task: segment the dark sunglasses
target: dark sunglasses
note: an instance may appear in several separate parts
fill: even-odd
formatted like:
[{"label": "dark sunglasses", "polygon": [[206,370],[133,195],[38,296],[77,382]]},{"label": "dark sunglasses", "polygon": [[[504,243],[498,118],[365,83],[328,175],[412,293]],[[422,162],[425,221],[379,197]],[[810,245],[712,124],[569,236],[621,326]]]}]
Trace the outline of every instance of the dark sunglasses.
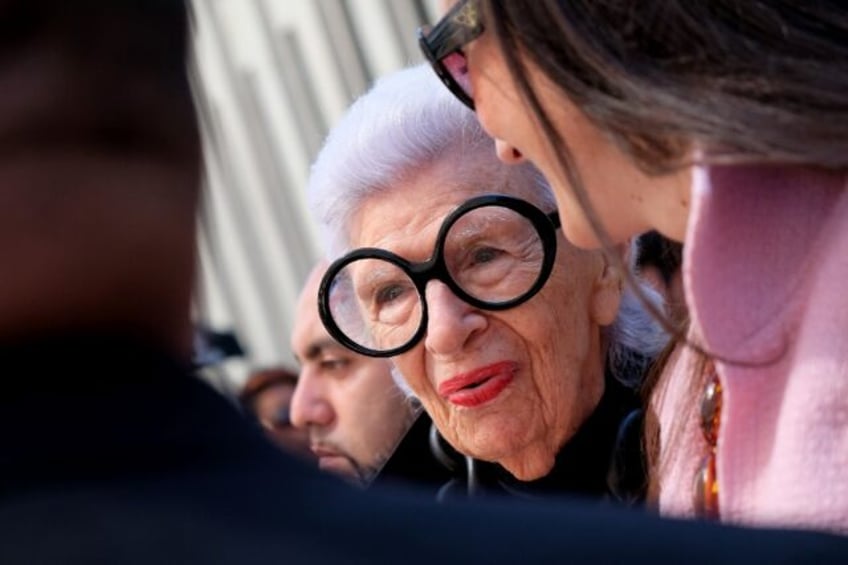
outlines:
[{"label": "dark sunglasses", "polygon": [[441,80],[458,99],[473,110],[474,105],[468,73],[467,60],[462,48],[480,36],[484,30],[480,13],[478,0],[461,0],[431,29],[424,27],[418,28],[419,47]]}]

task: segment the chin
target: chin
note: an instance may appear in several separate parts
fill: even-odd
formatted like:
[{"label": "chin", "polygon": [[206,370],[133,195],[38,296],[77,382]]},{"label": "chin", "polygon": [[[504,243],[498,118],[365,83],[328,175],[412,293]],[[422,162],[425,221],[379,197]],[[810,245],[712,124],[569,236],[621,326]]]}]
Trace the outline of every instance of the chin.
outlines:
[{"label": "chin", "polygon": [[483,438],[475,438],[474,444],[469,444],[469,449],[458,450],[476,459],[499,464],[506,467],[503,463],[522,459],[522,448],[526,446],[526,442],[523,442],[517,439],[514,440],[500,435],[495,442],[492,437],[497,432],[487,432]]},{"label": "chin", "polygon": [[500,465],[514,477],[521,481],[530,481],[542,478],[548,475],[554,467],[556,460],[556,452],[552,453],[547,451],[543,452],[528,453],[526,449],[518,449],[506,456],[501,457],[493,461]]},{"label": "chin", "polygon": [[522,464],[520,460],[518,466],[511,466],[502,462],[498,463],[519,481],[531,481],[543,478],[549,474],[553,468],[554,464],[553,460],[549,463],[551,464],[537,467],[528,467]]},{"label": "chin", "polygon": [[596,233],[581,214],[581,217],[575,221],[563,220],[563,232],[569,242],[576,247],[586,250],[595,250],[601,248],[602,245]]},{"label": "chin", "polygon": [[476,459],[499,464],[517,479],[523,481],[534,480],[545,476],[551,471],[555,462],[556,452],[549,453],[546,448],[542,447],[538,450],[529,450],[530,441],[527,433],[517,435],[512,427],[513,433],[507,434],[502,432],[509,427],[489,428],[483,433],[478,433],[473,443],[466,444],[470,449],[458,450]]},{"label": "chin", "polygon": [[320,457],[318,464],[319,468],[323,471],[336,475],[349,482],[356,483],[363,482],[356,468],[346,457],[339,456]]}]

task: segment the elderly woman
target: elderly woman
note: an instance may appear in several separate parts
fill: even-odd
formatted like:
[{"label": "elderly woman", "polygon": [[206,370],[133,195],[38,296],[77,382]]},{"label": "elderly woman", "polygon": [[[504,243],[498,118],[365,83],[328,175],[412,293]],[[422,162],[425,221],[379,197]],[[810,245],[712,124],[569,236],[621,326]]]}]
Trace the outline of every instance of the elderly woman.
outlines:
[{"label": "elderly woman", "polygon": [[310,199],[336,260],[325,275],[319,299],[322,318],[330,333],[347,346],[366,355],[391,357],[402,375],[402,384],[419,399],[444,438],[460,453],[484,462],[481,478],[513,490],[566,492],[630,500],[639,499],[644,480],[641,470],[638,386],[647,361],[664,343],[664,336],[629,296],[622,296],[622,275],[601,252],[577,250],[562,237],[551,191],[532,166],[508,167],[496,161],[492,142],[480,128],[473,115],[440,86],[428,68],[417,67],[386,78],[354,104],[327,141],[314,166],[310,183]]}]

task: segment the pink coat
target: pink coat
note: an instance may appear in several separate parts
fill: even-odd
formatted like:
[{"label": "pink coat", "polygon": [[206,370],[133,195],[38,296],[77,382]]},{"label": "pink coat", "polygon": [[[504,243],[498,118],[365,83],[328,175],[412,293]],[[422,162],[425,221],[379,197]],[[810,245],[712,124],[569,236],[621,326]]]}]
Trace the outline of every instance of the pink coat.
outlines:
[{"label": "pink coat", "polygon": [[[691,215],[687,231],[683,276],[694,335],[699,335],[706,349],[728,359],[750,361],[754,366],[718,362],[716,366],[723,385],[723,411],[717,446],[720,518],[727,522],[823,529],[848,534],[848,176],[794,167],[704,167],[695,171]],[[674,372],[659,405],[663,444],[676,429],[683,435],[678,454],[661,479],[660,510],[671,515],[691,515],[694,472],[707,447],[692,412],[683,418],[677,402],[682,398],[692,355],[685,351],[668,369]]]}]

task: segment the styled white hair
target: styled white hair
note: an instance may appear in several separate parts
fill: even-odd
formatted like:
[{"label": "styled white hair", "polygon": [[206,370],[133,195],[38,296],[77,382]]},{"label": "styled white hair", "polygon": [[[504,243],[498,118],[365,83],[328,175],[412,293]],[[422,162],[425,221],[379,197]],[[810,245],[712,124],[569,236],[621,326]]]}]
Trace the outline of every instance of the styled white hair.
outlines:
[{"label": "styled white hair", "polygon": [[385,191],[422,170],[446,159],[461,159],[466,166],[456,168],[457,182],[479,180],[481,176],[492,185],[492,192],[512,192],[505,188],[514,181],[527,189],[529,180],[536,186],[540,204],[555,206],[555,200],[541,175],[530,165],[514,167],[504,165],[496,159],[493,140],[482,129],[474,113],[458,101],[440,82],[428,65],[421,65],[405,69],[382,78],[365,94],[352,104],[337,126],[330,133],[312,167],[308,188],[308,200],[311,211],[318,223],[325,251],[330,258],[335,258],[349,249],[350,222],[366,199]]},{"label": "styled white hair", "polygon": [[[550,186],[532,165],[511,166],[501,163],[496,157],[493,140],[482,129],[474,113],[458,101],[440,82],[428,65],[421,65],[405,69],[382,78],[350,107],[337,126],[332,130],[312,167],[308,190],[308,203],[317,221],[328,258],[336,258],[350,249],[351,222],[365,201],[376,195],[389,191],[421,171],[447,159],[455,159],[461,166],[455,168],[457,182],[488,182],[495,193],[513,193],[520,188],[522,194],[532,193],[537,203],[551,210],[556,204]],[[668,340],[659,324],[647,313],[633,292],[626,287],[617,319],[604,333],[608,340],[607,366],[618,379],[631,386],[639,385],[643,371],[633,371],[633,360],[653,358]],[[396,369],[393,374],[401,389],[412,394]],[[660,301],[658,294],[644,286],[645,294]]]}]

